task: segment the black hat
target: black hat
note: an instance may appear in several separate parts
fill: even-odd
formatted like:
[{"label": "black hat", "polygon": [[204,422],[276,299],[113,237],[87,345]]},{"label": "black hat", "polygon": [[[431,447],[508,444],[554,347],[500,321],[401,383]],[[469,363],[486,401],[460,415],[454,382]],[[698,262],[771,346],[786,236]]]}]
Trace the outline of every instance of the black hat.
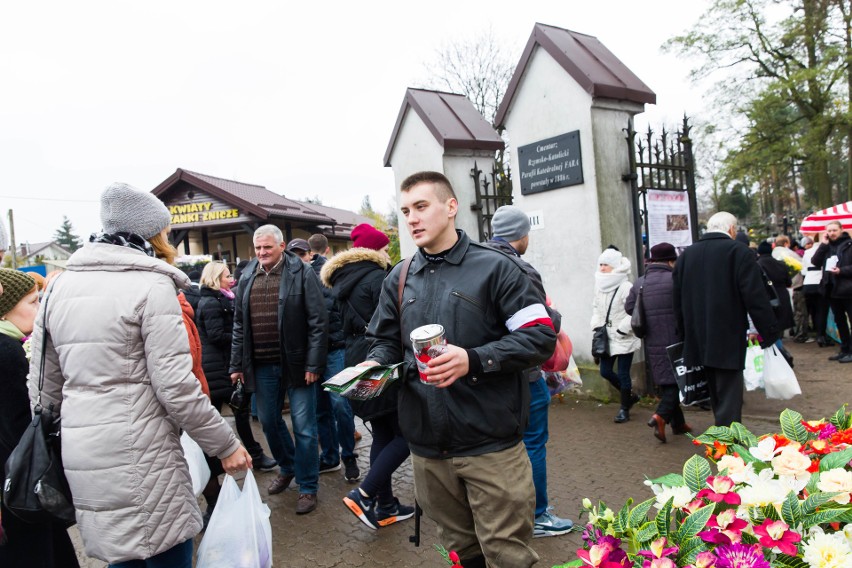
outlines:
[{"label": "black hat", "polygon": [[773,248],[771,244],[765,241],[763,241],[758,245],[757,250],[758,255],[771,255]]},{"label": "black hat", "polygon": [[664,262],[677,260],[677,253],[673,245],[664,242],[653,246],[650,251],[650,262]]},{"label": "black hat", "polygon": [[310,252],[310,246],[306,240],[301,238],[297,238],[290,241],[287,246],[287,250],[294,252]]}]

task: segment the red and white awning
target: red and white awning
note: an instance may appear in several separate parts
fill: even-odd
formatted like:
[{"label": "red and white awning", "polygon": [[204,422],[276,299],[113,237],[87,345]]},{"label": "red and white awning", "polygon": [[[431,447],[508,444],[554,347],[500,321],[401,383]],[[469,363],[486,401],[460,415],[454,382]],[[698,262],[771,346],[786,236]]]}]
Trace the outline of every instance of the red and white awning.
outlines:
[{"label": "red and white awning", "polygon": [[845,229],[852,228],[852,201],[845,202],[811,214],[804,218],[799,229],[802,234],[823,232],[825,229],[825,224],[830,221],[840,221]]}]

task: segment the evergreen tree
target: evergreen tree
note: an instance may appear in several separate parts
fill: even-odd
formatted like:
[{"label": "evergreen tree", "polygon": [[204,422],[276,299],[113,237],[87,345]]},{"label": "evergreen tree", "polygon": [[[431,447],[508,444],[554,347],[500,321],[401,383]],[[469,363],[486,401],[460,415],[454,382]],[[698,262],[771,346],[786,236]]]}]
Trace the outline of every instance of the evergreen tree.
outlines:
[{"label": "evergreen tree", "polygon": [[54,235],[54,241],[73,252],[82,247],[82,242],[78,236],[73,231],[73,226],[70,220],[65,216],[63,216],[63,220],[61,225]]}]

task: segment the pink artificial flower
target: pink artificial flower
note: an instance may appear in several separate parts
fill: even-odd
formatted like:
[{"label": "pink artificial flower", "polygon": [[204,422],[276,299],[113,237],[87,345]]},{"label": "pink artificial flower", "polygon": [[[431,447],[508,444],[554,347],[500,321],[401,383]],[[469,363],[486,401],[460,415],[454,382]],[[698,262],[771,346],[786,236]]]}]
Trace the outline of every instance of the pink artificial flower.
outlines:
[{"label": "pink artificial flower", "polygon": [[705,498],[715,503],[724,502],[731,505],[739,505],[741,502],[741,498],[733,489],[735,485],[732,479],[727,476],[709,476],[707,479],[708,488],[701,490],[696,497],[700,499]]},{"label": "pink artificial flower", "polygon": [[666,537],[661,537],[652,542],[649,550],[640,550],[637,554],[653,560],[654,559],[660,559],[671,555],[677,553],[679,547],[675,546],[666,548],[667,542]]},{"label": "pink artificial flower", "polygon": [[674,561],[669,558],[665,557],[651,560],[646,560],[643,564],[643,568],[678,568]]},{"label": "pink artificial flower", "polygon": [[714,551],[717,557],[715,564],[715,568],[772,568],[770,564],[764,557],[762,547],[758,545],[731,544],[731,545],[717,547]]},{"label": "pink artificial flower", "polygon": [[761,525],[753,527],[755,535],[760,537],[759,540],[764,547],[771,548],[777,547],[781,552],[790,556],[796,556],[798,552],[796,543],[801,541],[801,535],[793,531],[789,530],[789,525],[782,521],[774,521],[770,519],[765,519]]},{"label": "pink artificial flower", "polygon": [[587,550],[580,548],[577,552],[578,557],[587,565],[596,568],[631,568],[632,564],[629,560],[625,552],[619,548],[621,543],[620,540],[610,536],[605,536]]},{"label": "pink artificial flower", "polygon": [[741,540],[741,532],[749,524],[744,520],[736,517],[736,511],[732,509],[728,509],[719,513],[718,515],[712,515],[706,524],[707,530],[698,533],[699,537],[706,542],[717,544],[726,544],[739,543]]},{"label": "pink artificial flower", "polygon": [[715,568],[715,565],[717,558],[714,553],[709,551],[705,551],[698,554],[694,566],[692,564],[693,568]]}]

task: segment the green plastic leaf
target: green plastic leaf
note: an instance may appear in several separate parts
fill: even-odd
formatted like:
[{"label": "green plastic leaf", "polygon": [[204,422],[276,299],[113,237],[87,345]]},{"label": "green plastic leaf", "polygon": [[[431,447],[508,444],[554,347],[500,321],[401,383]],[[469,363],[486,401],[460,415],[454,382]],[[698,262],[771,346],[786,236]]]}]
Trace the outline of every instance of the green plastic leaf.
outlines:
[{"label": "green plastic leaf", "polygon": [[697,439],[705,438],[705,437],[710,439],[709,443],[712,444],[714,440],[725,444],[729,444],[735,442],[735,436],[733,430],[726,426],[711,426]]},{"label": "green plastic leaf", "polygon": [[683,476],[674,473],[670,473],[663,476],[654,479],[648,480],[653,484],[662,485],[670,487],[680,487],[685,485],[685,482]]},{"label": "green plastic leaf", "polygon": [[780,422],[782,434],[789,439],[804,444],[809,438],[808,432],[802,424],[803,418],[801,414],[790,409],[785,409],[780,416]]},{"label": "green plastic leaf", "polygon": [[847,463],[852,460],[852,448],[847,449],[839,452],[834,452],[823,456],[820,462],[820,472],[824,472],[833,469],[845,467]]},{"label": "green plastic leaf", "polygon": [[656,501],[654,497],[639,504],[630,512],[628,522],[629,526],[632,528],[643,526],[647,521],[647,515],[650,509]]},{"label": "green plastic leaf", "polygon": [[583,559],[576,559],[576,560],[563,564],[557,565],[552,568],[581,568],[584,564]]},{"label": "green plastic leaf", "polygon": [[820,525],[836,521],[841,517],[847,513],[849,509],[845,508],[840,508],[836,509],[823,509],[813,514],[804,516],[803,525],[808,528],[816,525]]},{"label": "green plastic leaf", "polygon": [[783,504],[781,514],[783,520],[790,526],[797,526],[802,520],[803,514],[801,505],[795,493],[791,491],[787,495]]},{"label": "green plastic leaf", "polygon": [[730,427],[736,442],[746,447],[755,447],[758,443],[758,438],[752,433],[742,424],[738,422],[733,422]]},{"label": "green plastic leaf", "polygon": [[830,501],[835,497],[839,496],[842,493],[836,492],[812,492],[805,500],[802,504],[802,513],[805,515],[813,514],[817,509]]},{"label": "green plastic leaf", "polygon": [[683,477],[687,486],[694,492],[698,492],[706,486],[707,477],[711,475],[711,468],[708,460],[703,457],[694,454],[684,465],[683,470]]},{"label": "green plastic leaf", "polygon": [[621,534],[626,533],[629,527],[628,522],[629,512],[629,508],[633,501],[631,497],[625,504],[615,517],[613,524],[613,527],[616,532]]},{"label": "green plastic leaf", "polygon": [[640,549],[646,549],[652,541],[657,539],[659,535],[656,524],[655,522],[649,521],[644,524],[635,532],[634,537],[637,542],[640,543]]},{"label": "green plastic leaf", "polygon": [[715,504],[711,503],[695,511],[686,518],[676,533],[675,542],[682,542],[687,541],[695,536],[704,528],[715,508]]},{"label": "green plastic leaf", "polygon": [[772,566],[779,568],[811,568],[810,565],[800,558],[793,557],[783,554],[778,554],[773,562]]},{"label": "green plastic leaf", "polygon": [[762,512],[765,519],[770,519],[774,521],[781,520],[780,516],[778,512],[773,505],[767,505],[762,508]]},{"label": "green plastic leaf", "polygon": [[742,531],[741,535],[741,539],[743,544],[756,544],[760,541],[753,535]]},{"label": "green plastic leaf", "polygon": [[664,537],[662,536],[668,537],[670,530],[671,511],[674,497],[671,497],[664,505],[658,513],[655,519],[656,528],[659,536]]},{"label": "green plastic leaf", "polygon": [[820,476],[818,472],[813,474],[812,474],[805,488],[805,490],[808,494],[812,496],[820,492],[817,486],[820,480]]},{"label": "green plastic leaf", "polygon": [[[746,464],[750,463],[761,462],[751,454],[745,446],[737,444],[734,444],[729,448],[734,452],[740,456]],[[748,447],[754,447],[753,445]]]},{"label": "green plastic leaf", "polygon": [[689,564],[693,564],[698,554],[707,550],[708,550],[706,543],[701,539],[697,537],[693,537],[687,541],[679,543],[679,549],[676,558],[676,562],[678,566],[683,566]]},{"label": "green plastic leaf", "polygon": [[847,419],[847,414],[846,412],[847,404],[844,404],[828,421],[840,430],[846,429]]}]

